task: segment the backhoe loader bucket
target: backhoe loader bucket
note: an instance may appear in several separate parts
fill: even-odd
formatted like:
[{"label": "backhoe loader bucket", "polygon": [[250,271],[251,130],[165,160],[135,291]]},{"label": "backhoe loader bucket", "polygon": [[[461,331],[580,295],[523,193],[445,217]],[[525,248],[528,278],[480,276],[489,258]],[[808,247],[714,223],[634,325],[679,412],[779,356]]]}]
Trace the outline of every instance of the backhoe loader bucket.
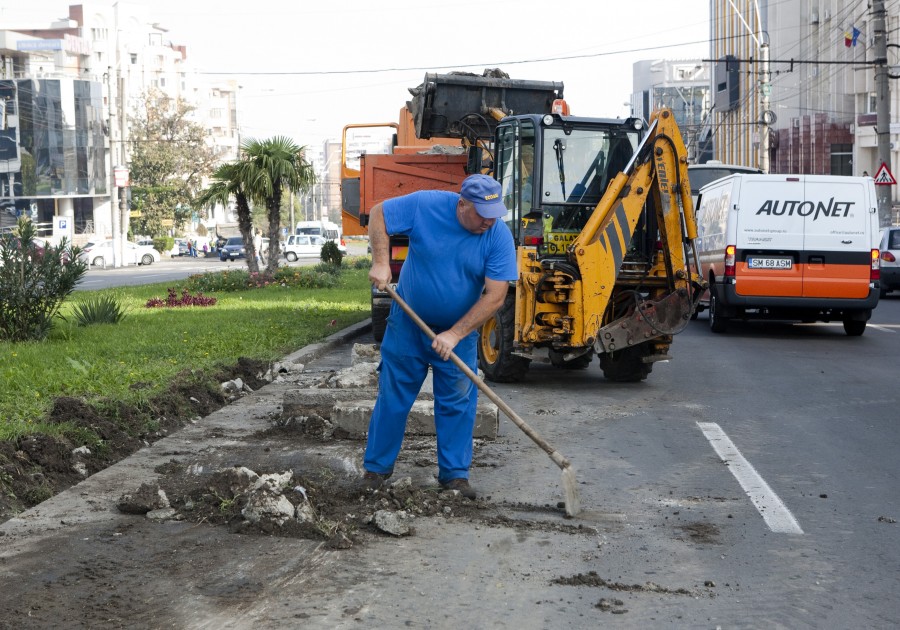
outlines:
[{"label": "backhoe loader bucket", "polygon": [[433,137],[465,139],[472,141],[492,137],[499,116],[529,113],[549,113],[554,101],[563,98],[563,82],[553,82],[509,79],[503,72],[487,70],[485,76],[465,73],[435,74],[427,73],[423,84],[409,90],[414,98],[406,103],[414,119],[416,136],[421,139],[429,139]]}]

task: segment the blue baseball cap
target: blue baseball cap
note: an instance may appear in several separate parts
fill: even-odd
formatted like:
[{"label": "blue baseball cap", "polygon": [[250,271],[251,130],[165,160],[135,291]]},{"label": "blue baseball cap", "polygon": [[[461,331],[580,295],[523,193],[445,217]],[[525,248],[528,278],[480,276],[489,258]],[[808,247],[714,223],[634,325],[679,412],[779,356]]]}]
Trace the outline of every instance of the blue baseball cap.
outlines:
[{"label": "blue baseball cap", "polygon": [[508,211],[501,198],[501,184],[488,175],[474,174],[467,177],[462,183],[460,196],[473,204],[480,217],[487,219],[493,219],[505,217]]}]

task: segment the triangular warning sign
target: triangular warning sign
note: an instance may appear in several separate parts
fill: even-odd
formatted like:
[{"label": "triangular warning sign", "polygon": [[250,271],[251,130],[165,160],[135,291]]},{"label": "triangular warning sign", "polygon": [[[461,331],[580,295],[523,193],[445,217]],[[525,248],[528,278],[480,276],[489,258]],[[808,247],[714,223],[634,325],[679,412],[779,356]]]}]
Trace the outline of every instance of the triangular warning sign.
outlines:
[{"label": "triangular warning sign", "polygon": [[874,181],[875,185],[896,185],[897,182],[884,161],[874,177]]}]

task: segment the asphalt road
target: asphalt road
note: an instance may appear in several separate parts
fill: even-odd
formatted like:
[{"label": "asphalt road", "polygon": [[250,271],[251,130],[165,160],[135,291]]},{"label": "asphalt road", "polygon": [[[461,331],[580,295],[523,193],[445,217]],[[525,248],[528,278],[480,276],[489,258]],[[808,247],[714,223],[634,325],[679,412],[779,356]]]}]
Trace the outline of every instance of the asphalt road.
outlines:
[{"label": "asphalt road", "polygon": [[[674,341],[671,362],[656,366],[645,384],[623,386],[602,381],[595,365],[584,372],[567,374],[542,365],[529,372],[527,385],[495,387],[500,395],[535,420],[535,426],[578,467],[584,506],[604,514],[623,514],[623,524],[595,560],[580,565],[612,580],[691,588],[711,582],[710,597],[659,602],[658,598],[629,594],[627,606],[632,627],[650,627],[661,622],[684,627],[886,628],[900,626],[900,523],[900,437],[897,357],[900,350],[900,296],[883,299],[863,337],[846,337],[841,324],[736,323],[723,335],[710,333],[705,313]],[[513,500],[524,499],[539,481],[537,477],[520,478]]]},{"label": "asphalt road", "polygon": [[[246,269],[246,261],[242,259],[231,261],[222,261],[211,255],[208,257],[163,257],[160,262],[145,266],[130,265],[117,268],[91,267],[75,290],[96,290],[118,286],[131,286],[181,280],[193,274],[218,271],[235,268]],[[281,257],[280,262],[281,266],[310,266],[320,263],[319,257],[309,257],[290,262]],[[362,241],[348,241],[348,255],[366,255],[366,243]]]},{"label": "asphalt road", "polygon": [[[95,627],[265,628],[454,627],[529,628],[894,628],[900,626],[900,468],[896,356],[900,353],[900,296],[882,301],[863,337],[847,337],[838,324],[735,323],[726,335],[711,334],[704,313],[674,340],[671,362],[656,365],[646,383],[622,385],[604,381],[595,362],[586,371],[566,372],[534,364],[524,383],[490,386],[575,465],[583,511],[577,519],[564,519],[555,504],[563,499],[559,470],[510,420],[502,418],[499,439],[478,445],[471,478],[481,497],[507,516],[487,524],[447,518],[417,519],[415,535],[404,538],[381,537],[353,550],[335,552],[311,541],[230,534],[225,529],[187,523],[158,524],[114,511],[114,500],[172,458],[231,466],[245,462],[238,447],[277,466],[332,466],[338,475],[358,474],[362,445],[350,441],[300,452],[258,436],[280,404],[285,387],[274,383],[1,526],[0,572],[6,604],[35,617],[8,627],[43,627],[47,621]],[[307,362],[307,370],[327,372],[351,364],[347,344]],[[417,463],[428,451],[402,458],[394,474],[419,479],[433,471]]]}]

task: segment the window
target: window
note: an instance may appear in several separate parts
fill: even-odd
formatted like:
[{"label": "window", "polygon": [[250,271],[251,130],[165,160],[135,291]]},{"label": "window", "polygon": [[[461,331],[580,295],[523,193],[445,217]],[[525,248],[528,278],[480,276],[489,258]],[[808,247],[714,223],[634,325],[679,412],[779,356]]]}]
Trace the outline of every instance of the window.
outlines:
[{"label": "window", "polygon": [[852,144],[831,144],[831,174],[836,175],[849,176],[853,175],[852,170]]}]

